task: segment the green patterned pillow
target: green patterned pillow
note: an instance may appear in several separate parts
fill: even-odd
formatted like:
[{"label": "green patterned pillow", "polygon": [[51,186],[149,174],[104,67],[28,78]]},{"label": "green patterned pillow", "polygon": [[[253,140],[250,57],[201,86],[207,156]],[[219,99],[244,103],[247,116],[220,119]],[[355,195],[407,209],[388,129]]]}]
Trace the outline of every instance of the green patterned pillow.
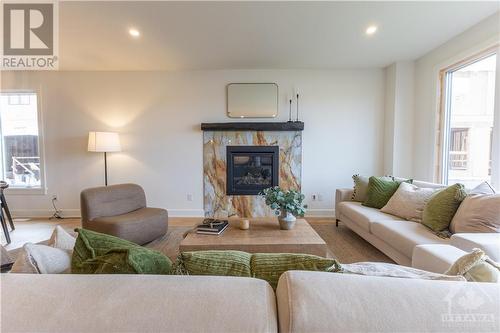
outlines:
[{"label": "green patterned pillow", "polygon": [[172,267],[172,263],[169,258],[159,252],[142,247],[134,243],[109,235],[96,232],[90,230],[77,228],[78,235],[73,252],[71,266],[71,273],[80,274],[170,274]]},{"label": "green patterned pillow", "polygon": [[[352,176],[352,178],[354,183],[353,192],[351,199],[351,201],[362,202],[366,200],[367,193],[369,182],[369,178],[368,176],[364,176],[357,174],[356,174]],[[379,179],[388,180],[393,180],[393,177],[389,176],[384,176],[382,177],[378,177]]]},{"label": "green patterned pillow", "polygon": [[340,270],[340,266],[335,259],[329,259],[313,255],[305,254],[277,253],[259,253],[252,255],[251,261],[251,269],[253,277],[265,280],[270,283],[273,289],[276,289],[279,278],[284,272],[291,270],[324,271],[330,271],[332,272]]},{"label": "green patterned pillow", "polygon": [[175,270],[177,274],[202,275],[225,276],[230,276],[251,277],[251,267],[250,269],[251,254],[239,251],[214,251],[204,251],[182,252],[178,257]]},{"label": "green patterned pillow", "polygon": [[[385,177],[370,177],[367,192],[366,200],[361,204],[368,207],[380,209],[386,205],[387,203],[397,190],[402,181],[394,180],[389,180]],[[408,183],[413,183],[412,179],[404,181]]]},{"label": "green patterned pillow", "polygon": [[467,195],[465,188],[463,184],[454,184],[433,194],[426,205],[423,212],[422,223],[435,232],[440,232],[448,228],[458,208]]}]

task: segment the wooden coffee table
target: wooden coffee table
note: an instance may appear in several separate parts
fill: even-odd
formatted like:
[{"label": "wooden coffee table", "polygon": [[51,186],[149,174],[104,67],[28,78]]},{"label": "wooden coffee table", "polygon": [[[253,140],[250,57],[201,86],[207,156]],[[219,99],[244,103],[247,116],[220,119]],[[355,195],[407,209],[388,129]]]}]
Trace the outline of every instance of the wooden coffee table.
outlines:
[{"label": "wooden coffee table", "polygon": [[180,251],[223,250],[236,250],[254,253],[263,253],[267,252],[276,253],[303,253],[316,255],[326,257],[328,250],[325,242],[308,223],[305,219],[298,219],[293,230],[280,230],[277,219],[269,218],[256,218],[250,220],[250,229],[246,230],[239,229],[239,220],[230,219],[228,228],[220,235],[210,235],[198,234],[194,231],[190,232],[180,243]]}]

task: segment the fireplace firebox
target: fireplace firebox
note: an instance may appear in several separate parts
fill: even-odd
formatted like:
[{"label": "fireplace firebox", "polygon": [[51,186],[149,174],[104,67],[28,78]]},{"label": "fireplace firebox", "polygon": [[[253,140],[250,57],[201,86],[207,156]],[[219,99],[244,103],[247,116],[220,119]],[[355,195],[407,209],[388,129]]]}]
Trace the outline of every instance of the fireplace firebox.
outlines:
[{"label": "fireplace firebox", "polygon": [[226,195],[256,195],[264,189],[279,185],[279,146],[227,146],[227,168]]}]

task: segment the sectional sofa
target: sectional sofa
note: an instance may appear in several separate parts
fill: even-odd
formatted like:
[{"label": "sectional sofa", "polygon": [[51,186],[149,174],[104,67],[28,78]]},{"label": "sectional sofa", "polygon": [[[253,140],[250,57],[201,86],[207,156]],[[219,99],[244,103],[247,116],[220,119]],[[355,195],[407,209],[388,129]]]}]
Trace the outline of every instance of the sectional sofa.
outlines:
[{"label": "sectional sofa", "polygon": [[[459,331],[478,332],[500,332],[500,285],[491,283],[456,282],[361,276],[335,273],[290,271],[281,276],[276,292],[265,281],[251,278],[194,276],[128,275],[86,275],[66,274],[54,275],[32,274],[1,274],[1,332],[259,332],[362,332],[366,331],[391,332],[455,332]],[[472,296],[475,301],[472,308],[459,300]]]},{"label": "sectional sofa", "polygon": [[[473,248],[481,248],[491,258],[495,261],[500,262],[500,234],[473,233],[455,234],[448,238],[442,238],[437,236],[426,227],[420,223],[408,221],[396,216],[384,213],[377,209],[363,206],[360,202],[351,201],[353,189],[336,189],[335,212],[337,221],[345,225],[399,264],[413,267],[439,273],[443,273],[458,258]],[[413,181],[414,185],[424,188],[443,188],[445,185],[418,181]]]}]

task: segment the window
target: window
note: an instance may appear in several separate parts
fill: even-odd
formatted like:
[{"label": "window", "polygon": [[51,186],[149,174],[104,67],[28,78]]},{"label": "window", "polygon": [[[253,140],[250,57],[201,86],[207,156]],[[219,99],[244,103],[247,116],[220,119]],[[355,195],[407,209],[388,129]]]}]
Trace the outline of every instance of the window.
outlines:
[{"label": "window", "polygon": [[469,129],[457,128],[451,128],[450,133],[449,161],[450,170],[467,170],[468,156],[468,141]]},{"label": "window", "polygon": [[442,82],[442,131],[443,135],[442,140],[440,164],[440,181],[446,184],[462,183],[469,187],[473,187],[484,181],[491,181],[492,175],[492,156],[493,132],[500,130],[494,127],[494,116],[495,86],[497,54],[490,51],[444,70],[441,74]]},{"label": "window", "polygon": [[11,188],[31,188],[38,189],[42,188],[43,175],[42,170],[40,148],[39,126],[38,103],[37,94],[32,92],[11,92],[7,93],[0,93],[0,155],[1,159],[0,168],[0,178],[8,182]]}]

